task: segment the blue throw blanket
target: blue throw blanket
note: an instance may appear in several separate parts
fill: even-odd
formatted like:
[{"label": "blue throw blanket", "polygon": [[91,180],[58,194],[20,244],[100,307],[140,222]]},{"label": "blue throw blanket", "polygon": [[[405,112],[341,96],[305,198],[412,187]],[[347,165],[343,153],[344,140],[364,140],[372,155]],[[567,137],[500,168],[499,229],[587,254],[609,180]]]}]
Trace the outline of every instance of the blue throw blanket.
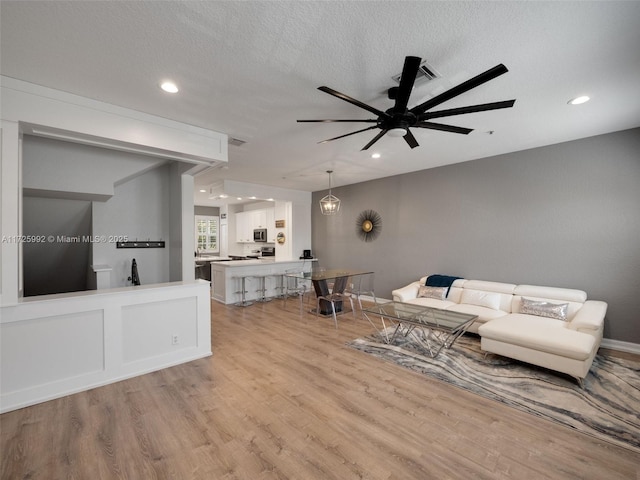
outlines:
[{"label": "blue throw blanket", "polygon": [[463,278],[464,277],[451,276],[437,274],[431,275],[426,278],[425,286],[440,287],[447,287],[447,296],[448,296],[450,288],[453,282],[457,279]]}]

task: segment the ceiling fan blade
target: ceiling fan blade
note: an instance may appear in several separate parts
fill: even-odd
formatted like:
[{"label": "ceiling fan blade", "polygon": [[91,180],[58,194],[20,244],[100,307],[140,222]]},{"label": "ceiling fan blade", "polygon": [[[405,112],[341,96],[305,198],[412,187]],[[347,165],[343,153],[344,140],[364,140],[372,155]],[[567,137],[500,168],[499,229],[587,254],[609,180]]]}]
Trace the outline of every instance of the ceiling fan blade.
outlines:
[{"label": "ceiling fan blade", "polygon": [[407,132],[403,137],[407,143],[412,149],[418,147],[419,145],[417,141],[409,129]]},{"label": "ceiling fan blade", "polygon": [[405,59],[398,90],[396,96],[394,111],[400,113],[404,113],[407,108],[407,106],[417,75],[421,60],[419,57],[407,56]]},{"label": "ceiling fan blade", "polygon": [[335,122],[358,122],[373,123],[377,123],[377,119],[319,119],[317,120],[297,120],[298,123],[305,122],[322,122],[326,123]]},{"label": "ceiling fan blade", "polygon": [[345,137],[376,128],[378,128],[377,125],[373,126],[349,133],[336,137],[328,139],[318,142],[320,144],[325,143]]},{"label": "ceiling fan blade", "polygon": [[492,68],[434,97],[411,109],[410,112],[417,115],[422,113],[431,108],[487,82],[509,71],[502,63]]},{"label": "ceiling fan blade", "polygon": [[384,129],[376,135],[370,142],[361,149],[361,151],[367,150],[370,147],[386,134],[388,130]]},{"label": "ceiling fan blade", "polygon": [[468,128],[446,125],[437,123],[429,122],[423,122],[425,121],[416,123],[413,127],[417,127],[437,130],[450,132],[455,133],[464,134],[468,134],[474,130]]},{"label": "ceiling fan blade", "polygon": [[515,98],[514,100],[504,101],[477,105],[430,112],[426,112],[419,115],[419,120],[427,120],[433,118],[437,118],[484,111],[492,110],[496,109],[509,108],[513,106],[515,102]]},{"label": "ceiling fan blade", "polygon": [[322,86],[317,88],[324,92],[341,99],[361,108],[366,110],[379,116],[387,117],[391,118],[388,114],[355,99],[339,92],[330,88],[325,86]]}]

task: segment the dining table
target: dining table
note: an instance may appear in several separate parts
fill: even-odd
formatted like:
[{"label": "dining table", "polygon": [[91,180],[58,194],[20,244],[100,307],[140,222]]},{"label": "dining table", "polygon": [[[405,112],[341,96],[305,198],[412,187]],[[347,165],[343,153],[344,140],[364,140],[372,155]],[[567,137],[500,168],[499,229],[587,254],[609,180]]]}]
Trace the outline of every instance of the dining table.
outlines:
[{"label": "dining table", "polygon": [[[326,269],[322,268],[315,268],[307,272],[291,272],[286,274],[287,276],[294,277],[301,280],[310,280],[318,297],[325,297],[330,294],[343,294],[349,285],[349,279],[363,275],[373,274],[374,272],[370,270],[362,270],[339,268]],[[328,316],[332,315],[331,303],[321,298],[319,304],[319,314]],[[339,301],[334,302],[336,314],[343,310],[343,303],[340,299]]]}]

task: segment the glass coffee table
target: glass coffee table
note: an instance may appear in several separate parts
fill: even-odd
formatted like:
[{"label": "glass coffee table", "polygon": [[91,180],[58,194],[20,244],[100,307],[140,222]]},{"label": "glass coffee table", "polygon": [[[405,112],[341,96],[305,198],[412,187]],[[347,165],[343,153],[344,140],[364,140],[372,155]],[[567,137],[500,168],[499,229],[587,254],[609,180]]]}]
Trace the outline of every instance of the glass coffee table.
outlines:
[{"label": "glass coffee table", "polygon": [[[375,328],[386,343],[392,344],[397,335],[412,336],[417,342],[432,358],[436,357],[443,348],[450,348],[458,337],[465,333],[468,328],[478,316],[467,314],[395,301],[373,305],[363,309],[363,313],[371,325]],[[382,326],[382,330],[371,320],[370,316],[379,316]]]}]

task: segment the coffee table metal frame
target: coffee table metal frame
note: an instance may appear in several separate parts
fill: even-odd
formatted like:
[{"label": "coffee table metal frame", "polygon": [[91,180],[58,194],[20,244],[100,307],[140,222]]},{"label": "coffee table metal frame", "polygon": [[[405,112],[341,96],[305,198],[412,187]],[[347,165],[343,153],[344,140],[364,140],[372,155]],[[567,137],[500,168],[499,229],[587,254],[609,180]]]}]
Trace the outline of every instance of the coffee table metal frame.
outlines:
[{"label": "coffee table metal frame", "polygon": [[[378,303],[362,310],[363,315],[376,330],[387,344],[392,344],[398,334],[405,336],[411,335],[425,351],[434,359],[443,348],[450,348],[458,337],[465,333],[469,327],[478,316],[469,314],[395,301],[384,303]],[[368,315],[381,317],[382,330],[377,326]],[[394,332],[389,336],[390,328],[395,324]],[[387,327],[387,319],[391,323]]]}]

